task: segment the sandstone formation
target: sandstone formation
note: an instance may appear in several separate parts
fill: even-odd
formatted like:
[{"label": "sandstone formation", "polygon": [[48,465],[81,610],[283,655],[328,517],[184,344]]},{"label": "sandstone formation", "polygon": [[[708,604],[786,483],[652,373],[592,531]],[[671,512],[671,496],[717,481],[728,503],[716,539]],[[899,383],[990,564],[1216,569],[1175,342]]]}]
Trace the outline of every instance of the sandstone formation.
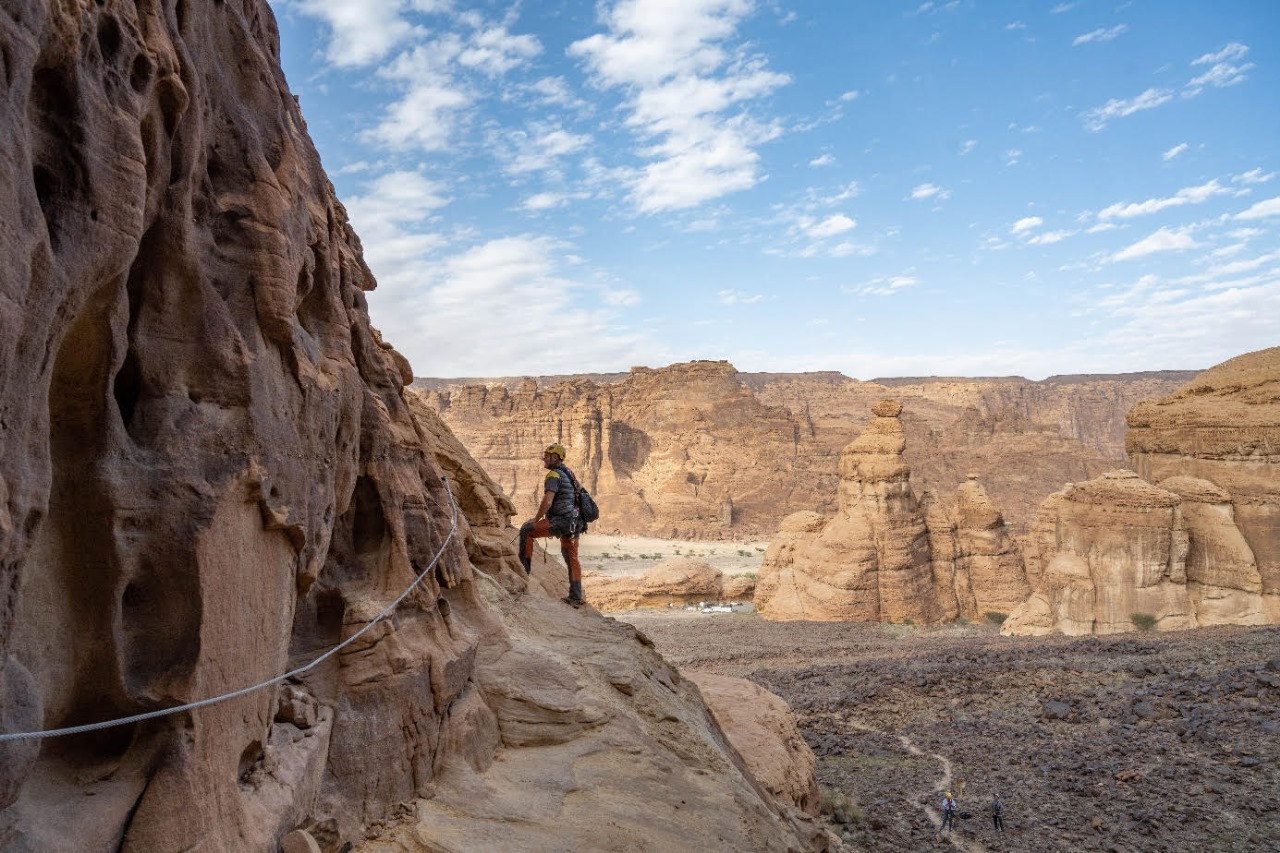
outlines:
[{"label": "sandstone formation", "polygon": [[[0,742],[0,849],[276,850],[282,842],[335,849],[421,816],[410,831],[418,847],[446,850],[465,834],[530,849],[561,849],[590,838],[635,839],[661,821],[654,849],[677,837],[695,846],[821,849],[825,836],[757,785],[693,688],[632,629],[562,605],[544,593],[559,572],[539,564],[531,587],[515,564],[508,503],[440,423],[405,400],[410,367],[369,325],[363,292],[375,286],[281,73],[275,21],[263,0],[99,3],[9,3],[0,17],[0,128],[7,143],[0,161],[0,248],[0,570],[0,733],[53,729],[177,707],[267,680],[353,641],[287,682],[188,711],[70,737]],[[411,587],[389,618],[374,621]]]},{"label": "sandstone formation", "polygon": [[1135,618],[1153,617],[1157,629],[1170,629],[1225,624],[1253,625],[1280,622],[1280,450],[1280,348],[1237,357],[1196,377],[1188,386],[1160,400],[1140,404],[1130,413],[1128,447],[1137,472],[1121,471],[1065,489],[1045,500],[1032,533],[1028,567],[1036,592],[1004,625],[1004,633],[1107,633],[1136,630]]},{"label": "sandstone formation", "polygon": [[[1262,601],[1268,622],[1280,623],[1280,346],[1243,355],[1205,371],[1176,393],[1136,406],[1129,415],[1126,445],[1133,469],[1152,483],[1184,476],[1210,482],[1230,496],[1232,520],[1252,555],[1261,579]],[[1222,546],[1239,553],[1239,543]],[[1218,515],[1226,514],[1228,509],[1219,502]]]},{"label": "sandstone formation", "polygon": [[1070,484],[1044,501],[1031,536],[1032,552],[1040,558],[1031,560],[1030,578],[1035,592],[1003,625],[1003,634],[1042,634],[1056,631],[1069,635],[1135,631],[1133,614],[1149,614],[1161,629],[1187,628],[1194,624],[1186,594],[1187,533],[1183,526],[1178,495],[1148,484],[1131,471],[1116,471],[1085,483]]},{"label": "sandstone formation", "polygon": [[569,446],[571,466],[600,497],[604,515],[594,531],[687,538],[731,538],[770,534],[782,516],[808,508],[834,514],[841,450],[861,433],[873,402],[892,394],[909,406],[901,421],[908,443],[906,459],[918,489],[945,495],[970,472],[975,472],[1016,532],[1024,532],[1038,503],[1064,481],[1083,481],[1116,467],[1124,458],[1124,416],[1137,401],[1170,393],[1195,374],[1178,372],[1053,378],[1036,383],[1021,378],[959,379],[933,378],[861,382],[836,373],[780,374],[740,373],[724,362],[696,362],[657,369],[638,368],[627,374],[475,380],[416,379],[414,384],[527,517],[535,502],[541,448],[554,439]]},{"label": "sandstone formation", "polygon": [[754,584],[750,578],[725,578],[721,571],[704,562],[689,558],[677,557],[664,560],[640,576],[612,576],[591,571],[584,575],[584,588],[589,601],[602,611],[629,610],[642,607],[663,607],[700,602],[739,601],[751,598]]},{"label": "sandstone formation", "polygon": [[698,687],[716,719],[730,741],[745,758],[753,774],[773,795],[811,815],[817,815],[819,807],[819,792],[815,777],[816,760],[812,751],[802,738],[790,709],[782,699],[748,680],[709,673],[693,671],[687,675]]},{"label": "sandstone formation", "polygon": [[837,512],[831,519],[809,510],[787,516],[767,550],[756,587],[755,604],[765,618],[837,621],[890,621],[937,622],[963,616],[969,619],[989,610],[1005,610],[1026,596],[1027,587],[1020,554],[981,486],[972,480],[961,486],[954,501],[955,519],[936,501],[920,502],[911,487],[899,402],[885,399],[872,408],[873,418],[862,435],[842,452]]}]

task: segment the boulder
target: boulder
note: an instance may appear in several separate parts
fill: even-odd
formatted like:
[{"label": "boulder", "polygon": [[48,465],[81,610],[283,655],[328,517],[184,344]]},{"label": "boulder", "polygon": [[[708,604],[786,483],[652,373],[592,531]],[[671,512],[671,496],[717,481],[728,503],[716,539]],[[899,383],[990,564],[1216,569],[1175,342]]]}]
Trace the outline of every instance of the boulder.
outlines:
[{"label": "boulder", "polygon": [[815,773],[817,764],[815,756],[801,735],[790,709],[784,700],[748,680],[701,672],[687,672],[687,677],[697,685],[718,723],[755,778],[776,797],[810,815],[818,815],[820,799]]}]

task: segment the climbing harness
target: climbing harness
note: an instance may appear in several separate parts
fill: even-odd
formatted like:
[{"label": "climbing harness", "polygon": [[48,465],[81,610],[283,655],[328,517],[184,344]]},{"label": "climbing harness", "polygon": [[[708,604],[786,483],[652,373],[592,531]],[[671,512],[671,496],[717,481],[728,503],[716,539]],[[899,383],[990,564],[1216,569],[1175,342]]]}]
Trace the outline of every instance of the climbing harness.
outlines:
[{"label": "climbing harness", "polygon": [[435,556],[428,565],[401,594],[362,628],[350,637],[307,664],[263,682],[214,697],[174,707],[143,713],[108,721],[44,731],[8,733],[0,734],[0,743],[23,740],[43,739],[78,734],[135,723],[170,715],[194,710],[246,695],[295,677],[312,669],[354,642],[396,609],[399,605],[435,567],[450,542],[456,534],[458,506],[452,492],[447,476],[442,476],[451,503],[451,523],[449,531]]}]

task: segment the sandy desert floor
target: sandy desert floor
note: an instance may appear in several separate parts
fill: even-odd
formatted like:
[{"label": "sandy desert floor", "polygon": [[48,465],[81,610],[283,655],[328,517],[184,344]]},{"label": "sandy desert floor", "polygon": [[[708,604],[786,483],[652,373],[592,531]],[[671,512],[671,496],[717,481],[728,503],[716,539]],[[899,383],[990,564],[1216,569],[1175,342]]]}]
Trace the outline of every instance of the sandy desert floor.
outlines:
[{"label": "sandy desert floor", "polygon": [[768,543],[764,541],[725,542],[721,541],[678,541],[647,537],[598,535],[589,533],[580,538],[579,553],[584,572],[597,572],[608,575],[640,575],[666,558],[682,556],[706,562],[727,576],[758,572]]}]

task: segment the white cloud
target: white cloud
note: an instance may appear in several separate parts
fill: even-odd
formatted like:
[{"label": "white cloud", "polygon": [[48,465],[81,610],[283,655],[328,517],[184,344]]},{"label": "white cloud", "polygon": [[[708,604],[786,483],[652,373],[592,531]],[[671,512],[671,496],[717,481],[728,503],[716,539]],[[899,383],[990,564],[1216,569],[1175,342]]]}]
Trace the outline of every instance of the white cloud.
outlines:
[{"label": "white cloud", "polygon": [[973,151],[978,144],[976,140],[969,139],[963,142],[960,149],[959,153],[961,156],[966,155]]},{"label": "white cloud", "polygon": [[1165,151],[1162,155],[1162,159],[1167,162],[1175,158],[1188,149],[1188,145],[1185,143],[1180,143]]},{"label": "white cloud", "polygon": [[835,214],[808,228],[808,234],[815,239],[819,239],[834,236],[856,228],[856,221],[842,214]]},{"label": "white cloud", "polygon": [[862,296],[891,296],[907,288],[913,287],[920,282],[914,275],[898,275],[900,276],[880,277],[873,279],[865,286],[846,291]]},{"label": "white cloud", "polygon": [[533,211],[542,211],[562,207],[568,203],[569,199],[565,194],[550,192],[542,192],[526,197],[521,204],[522,209]]},{"label": "white cloud", "polygon": [[1129,28],[1124,24],[1119,24],[1109,28],[1099,28],[1076,37],[1072,43],[1072,47],[1091,42],[1104,42],[1113,40],[1123,33]]},{"label": "white cloud", "polygon": [[1191,228],[1174,229],[1163,227],[1154,233],[1114,254],[1111,259],[1115,261],[1130,260],[1161,252],[1182,250],[1194,247],[1195,244],[1190,232]]},{"label": "white cloud", "polygon": [[1026,24],[1020,21],[1015,21],[1010,23],[1005,26],[1005,30],[1024,30],[1028,27]]},{"label": "white cloud", "polygon": [[449,203],[440,185],[416,172],[398,171],[384,174],[365,184],[363,194],[345,200],[352,225],[361,236],[366,259],[381,283],[393,283],[405,276],[412,276],[412,269],[447,244],[446,238],[432,229],[434,212]]},{"label": "white cloud", "polygon": [[1261,168],[1256,168],[1247,172],[1237,175],[1232,178],[1233,183],[1250,184],[1256,184],[1269,182],[1276,176],[1275,172],[1264,173]]},{"label": "white cloud", "polygon": [[1071,10],[1077,7],[1079,4],[1078,0],[1075,2],[1066,2],[1055,5],[1050,11],[1051,14],[1060,14]]},{"label": "white cloud", "polygon": [[1020,234],[1040,227],[1044,221],[1041,217],[1035,216],[1022,218],[1015,222],[1010,231],[1015,234]]},{"label": "white cloud", "polygon": [[951,194],[949,190],[939,187],[931,183],[924,183],[913,188],[909,196],[910,200],[921,200],[935,197],[940,200],[944,200],[949,198]]},{"label": "white cloud", "polygon": [[345,0],[289,0],[288,7],[324,22],[330,31],[330,41],[326,50],[326,57],[335,64],[344,67],[354,67],[366,65],[379,61],[404,42],[423,33],[422,29],[409,23],[404,17],[404,12],[411,10],[427,13],[442,11],[448,3],[420,0],[410,3],[405,0],[363,0],[359,4]]},{"label": "white cloud", "polygon": [[645,142],[637,151],[649,164],[630,173],[627,182],[638,209],[648,212],[686,208],[755,185],[761,178],[756,147],[780,135],[777,123],[757,121],[741,109],[744,103],[761,97],[790,82],[788,76],[768,71],[763,58],[727,50],[724,43],[736,33],[738,25],[753,8],[749,0],[623,0],[602,14],[609,31],[572,43],[568,55],[584,60],[599,88],[621,88],[629,93],[627,125]]},{"label": "white cloud", "polygon": [[403,97],[389,106],[381,122],[365,134],[366,138],[394,149],[419,148],[428,151],[437,151],[446,149],[453,130],[455,114],[470,103],[470,98],[451,76],[447,67],[463,48],[456,38],[445,37],[429,45],[421,45],[403,53],[379,71],[379,75],[403,86],[407,90]]},{"label": "white cloud", "polygon": [[569,132],[560,127],[541,123],[530,126],[527,130],[515,131],[508,135],[507,140],[512,149],[505,156],[505,168],[510,173],[519,174],[542,171],[554,168],[560,158],[586,148],[591,143],[591,137]]},{"label": "white cloud", "polygon": [[[632,303],[625,290],[601,291],[563,273],[563,268],[575,265],[560,243],[544,238],[524,235],[491,240],[420,267],[389,283],[379,274],[381,286],[368,297],[385,337],[408,357],[417,375],[446,376],[506,375],[515,365],[525,375],[578,372],[585,363],[603,369],[645,362],[645,356],[638,356],[639,337],[620,329],[618,309]],[[599,293],[599,302],[592,305],[592,293]]]},{"label": "white cloud", "polygon": [[725,289],[718,292],[717,297],[720,302],[725,305],[744,304],[754,304],[762,301],[765,297],[760,294],[749,294],[738,291]]},{"label": "white cloud", "polygon": [[1221,88],[1238,84],[1247,79],[1246,72],[1254,67],[1253,62],[1240,65],[1233,64],[1238,60],[1242,59],[1250,49],[1242,44],[1232,42],[1215,54],[1206,54],[1191,62],[1192,66],[1211,65],[1210,69],[1187,83],[1184,92],[1184,97],[1193,97],[1199,94],[1205,85]]},{"label": "white cloud", "polygon": [[535,37],[527,35],[514,35],[508,32],[505,27],[498,26],[483,29],[473,34],[467,45],[458,56],[458,61],[461,65],[478,70],[490,76],[500,76],[541,53],[541,45]]},{"label": "white cloud", "polygon": [[832,165],[836,162],[835,157],[828,153],[826,153],[808,162],[809,165],[815,167],[822,167]]},{"label": "white cloud", "polygon": [[1156,108],[1173,100],[1173,93],[1168,90],[1150,88],[1132,99],[1112,99],[1102,106],[1089,110],[1082,114],[1087,129],[1096,132],[1104,129],[1107,123],[1115,119],[1128,116],[1140,111]]},{"label": "white cloud", "polygon": [[1234,219],[1244,221],[1267,218],[1280,215],[1280,197],[1275,197],[1270,199],[1259,202],[1239,214],[1235,215]]},{"label": "white cloud", "polygon": [[1031,245],[1046,245],[1058,243],[1067,238],[1074,235],[1076,231],[1060,230],[1056,231],[1046,232],[1030,237],[1026,242]]},{"label": "white cloud", "polygon": [[1192,204],[1202,203],[1213,197],[1231,192],[1215,179],[1198,186],[1181,189],[1172,197],[1151,199],[1138,203],[1117,203],[1109,206],[1098,213],[1099,220],[1107,220],[1115,218],[1123,219],[1152,214],[1169,208]]},{"label": "white cloud", "polygon": [[862,95],[858,90],[850,90],[843,93],[839,96],[839,100],[845,102],[856,100]]}]

